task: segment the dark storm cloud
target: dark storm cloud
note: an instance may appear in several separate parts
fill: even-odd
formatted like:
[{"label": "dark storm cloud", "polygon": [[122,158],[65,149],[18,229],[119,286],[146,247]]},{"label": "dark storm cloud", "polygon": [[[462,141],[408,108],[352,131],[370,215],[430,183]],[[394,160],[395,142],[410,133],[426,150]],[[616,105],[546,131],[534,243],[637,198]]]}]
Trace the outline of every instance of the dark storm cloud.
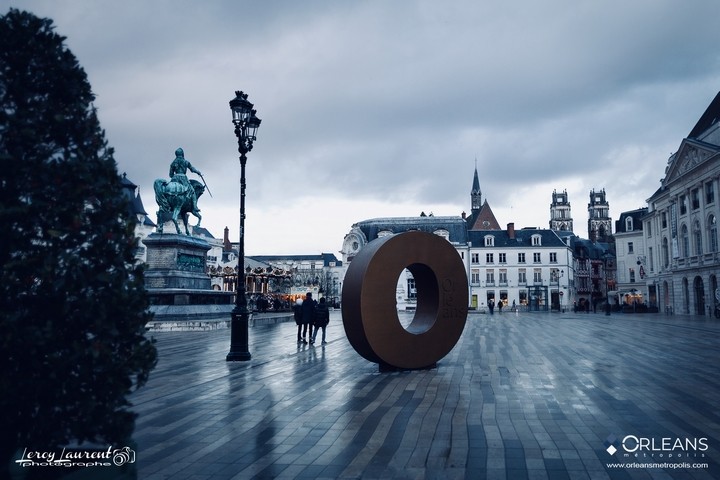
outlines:
[{"label": "dark storm cloud", "polygon": [[[500,222],[546,225],[552,188],[568,188],[577,224],[583,224],[587,192],[592,188],[607,188],[613,216],[637,206],[656,189],[667,159],[720,88],[718,3],[713,1],[563,2],[478,2],[380,1],[294,2],[168,1],[82,2],[29,0],[16,5],[52,19],[90,76],[103,123],[121,169],[140,185],[148,211],[153,211],[151,180],[165,176],[175,148],[180,145],[209,181],[215,198],[202,204],[211,229],[217,236],[237,210],[237,157],[228,104],[236,89],[247,90],[263,121],[248,166],[249,207],[261,228],[271,232],[278,215],[294,218],[301,215],[296,206],[323,205],[314,212],[333,224],[332,235],[310,238],[302,245],[274,245],[268,253],[283,251],[335,250],[351,224],[366,217],[394,214],[401,203],[410,215],[434,208],[447,209],[436,214],[455,215],[466,209],[476,157],[483,192],[495,210],[514,218],[499,218]],[[335,211],[337,204],[351,211]]]}]

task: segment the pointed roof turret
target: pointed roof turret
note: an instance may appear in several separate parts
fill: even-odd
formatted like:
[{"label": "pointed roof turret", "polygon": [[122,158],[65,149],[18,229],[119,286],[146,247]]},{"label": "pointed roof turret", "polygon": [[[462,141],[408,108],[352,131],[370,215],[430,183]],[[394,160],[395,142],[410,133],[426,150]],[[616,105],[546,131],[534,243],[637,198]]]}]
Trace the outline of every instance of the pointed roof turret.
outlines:
[{"label": "pointed roof turret", "polygon": [[471,193],[472,194],[476,194],[480,195],[481,191],[479,182],[479,178],[478,174],[477,167],[475,167],[473,182]]}]

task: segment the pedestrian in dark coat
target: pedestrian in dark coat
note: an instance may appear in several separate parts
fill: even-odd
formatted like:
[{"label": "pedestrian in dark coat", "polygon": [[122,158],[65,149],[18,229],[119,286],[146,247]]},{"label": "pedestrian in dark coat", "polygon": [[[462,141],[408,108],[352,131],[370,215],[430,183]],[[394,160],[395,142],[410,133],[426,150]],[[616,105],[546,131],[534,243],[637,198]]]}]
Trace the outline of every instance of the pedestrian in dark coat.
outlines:
[{"label": "pedestrian in dark coat", "polygon": [[314,331],[310,343],[314,344],[317,336],[318,330],[322,327],[322,344],[326,344],[326,328],[329,322],[329,311],[328,307],[326,303],[326,299],[324,297],[320,299],[318,306],[316,306],[314,320]]},{"label": "pedestrian in dark coat", "polygon": [[302,307],[303,299],[298,298],[293,306],[293,311],[294,319],[298,328],[297,333],[297,342],[300,343],[302,342],[301,332],[302,328]]},{"label": "pedestrian in dark coat", "polygon": [[308,292],[305,299],[302,304],[302,343],[307,343],[307,338],[312,336],[312,325],[314,320],[315,308],[316,304],[312,297],[312,292]]}]

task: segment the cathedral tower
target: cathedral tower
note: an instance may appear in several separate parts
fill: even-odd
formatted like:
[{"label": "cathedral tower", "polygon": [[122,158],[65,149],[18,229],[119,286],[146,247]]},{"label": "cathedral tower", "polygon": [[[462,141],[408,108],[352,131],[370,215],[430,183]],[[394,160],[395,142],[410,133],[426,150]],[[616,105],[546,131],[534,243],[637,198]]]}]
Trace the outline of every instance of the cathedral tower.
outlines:
[{"label": "cathedral tower", "polygon": [[604,189],[597,192],[593,189],[590,193],[590,201],[588,204],[588,235],[591,240],[602,242],[607,242],[612,232],[612,221],[609,214],[609,204],[606,198],[606,193]]},{"label": "cathedral tower", "polygon": [[568,195],[565,189],[561,194],[554,190],[552,196],[552,202],[550,206],[550,220],[549,225],[551,230],[556,231],[573,231],[573,219],[572,219],[570,202],[568,200]]}]

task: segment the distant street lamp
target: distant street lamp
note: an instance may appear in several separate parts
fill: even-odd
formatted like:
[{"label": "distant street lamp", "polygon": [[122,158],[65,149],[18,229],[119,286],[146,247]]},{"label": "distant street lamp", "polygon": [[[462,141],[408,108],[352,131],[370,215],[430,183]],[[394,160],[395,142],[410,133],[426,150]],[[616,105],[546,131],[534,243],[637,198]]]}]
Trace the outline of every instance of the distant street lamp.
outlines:
[{"label": "distant street lamp", "polygon": [[606,292],[606,316],[611,315],[611,307],[609,297],[609,282],[608,267],[608,263],[612,260],[613,256],[608,251],[603,255],[604,265],[604,269]]},{"label": "distant street lamp", "polygon": [[231,314],[231,339],[230,350],[226,357],[226,361],[249,361],[251,357],[248,346],[248,327],[249,315],[246,294],[244,258],[245,188],[246,188],[245,169],[247,159],[246,154],[252,149],[261,120],[257,116],[252,103],[247,100],[248,95],[240,91],[236,91],[236,97],[229,102],[232,113],[232,120],[235,127],[234,131],[238,141],[238,151],[240,155],[241,174],[240,187],[240,219],[238,257],[238,275],[235,306]]}]

